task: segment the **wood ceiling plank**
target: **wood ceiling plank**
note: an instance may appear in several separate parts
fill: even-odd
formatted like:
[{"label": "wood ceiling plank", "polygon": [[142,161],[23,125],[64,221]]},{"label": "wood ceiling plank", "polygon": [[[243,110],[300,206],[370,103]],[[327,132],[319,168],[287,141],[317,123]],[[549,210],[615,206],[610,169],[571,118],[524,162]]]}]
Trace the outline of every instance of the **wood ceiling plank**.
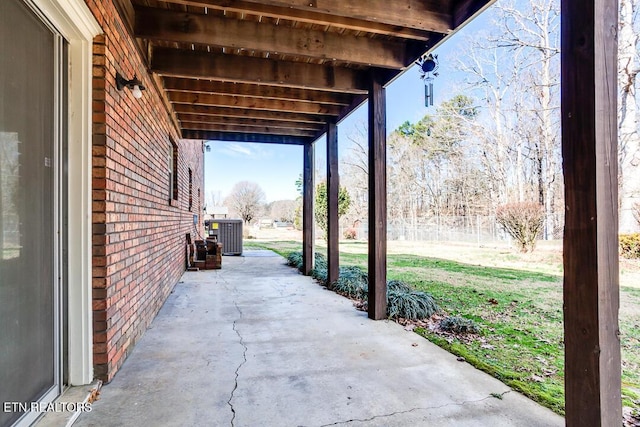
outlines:
[{"label": "wood ceiling plank", "polygon": [[319,131],[323,129],[324,125],[320,124],[286,121],[248,118],[239,118],[215,116],[192,114],[180,114],[177,119],[182,123],[222,124],[228,124],[261,127],[274,127],[286,129],[293,129]]},{"label": "wood ceiling plank", "polygon": [[341,61],[384,68],[402,69],[411,64],[420,53],[425,50],[424,44],[407,41],[375,39],[315,30],[265,24],[251,21],[230,19],[211,15],[181,13],[151,8],[136,8],[135,33],[137,37],[188,43],[194,43],[241,49],[315,58],[331,61]]},{"label": "wood ceiling plank", "polygon": [[255,110],[231,107],[221,107],[197,105],[185,104],[173,104],[173,108],[177,114],[187,113],[188,114],[198,114],[210,116],[232,117],[243,118],[266,119],[292,122],[313,123],[317,123],[322,124],[329,120],[331,116],[323,115],[318,115],[261,110]]},{"label": "wood ceiling plank", "polygon": [[453,20],[452,18],[453,28],[457,28],[472,19],[490,6],[494,4],[497,0],[458,0],[453,9]]},{"label": "wood ceiling plank", "polygon": [[366,75],[363,71],[340,67],[330,66],[320,66],[311,64],[285,61],[278,61],[254,57],[220,54],[164,48],[154,48],[151,63],[151,70],[163,76],[201,78],[213,78],[230,81],[305,88],[353,93],[363,93],[366,89]]},{"label": "wood ceiling plank", "polygon": [[286,100],[268,99],[253,97],[231,96],[213,94],[199,93],[179,92],[169,91],[169,98],[172,103],[176,103],[198,105],[206,105],[276,111],[299,113],[319,114],[333,116],[338,116],[342,110],[340,106],[316,104],[305,102],[298,102]]},{"label": "wood ceiling plank", "polygon": [[185,79],[170,77],[164,77],[164,86],[166,90],[188,92],[199,92],[217,94],[225,94],[254,97],[262,97],[266,99],[277,99],[318,103],[323,104],[346,106],[351,104],[354,95],[341,93],[275,86],[257,85],[209,80]]},{"label": "wood ceiling plank", "polygon": [[284,135],[306,137],[311,137],[317,134],[319,132],[315,131],[297,129],[270,127],[261,127],[226,124],[213,124],[191,123],[182,123],[182,129],[189,130],[201,130],[212,131],[231,132],[252,133],[265,134]]},{"label": "wood ceiling plank", "polygon": [[282,135],[247,133],[224,132],[218,131],[192,130],[182,130],[182,137],[185,139],[195,139],[215,141],[251,142],[296,145],[303,145],[314,139],[313,137],[305,137]]},{"label": "wood ceiling plank", "polygon": [[431,38],[430,32],[447,34],[452,30],[451,0],[428,0],[424,1],[406,0],[367,0],[291,0],[285,1],[231,0],[169,0],[175,3],[195,5],[211,8],[292,20],[314,24],[336,26],[359,31],[425,41]]}]

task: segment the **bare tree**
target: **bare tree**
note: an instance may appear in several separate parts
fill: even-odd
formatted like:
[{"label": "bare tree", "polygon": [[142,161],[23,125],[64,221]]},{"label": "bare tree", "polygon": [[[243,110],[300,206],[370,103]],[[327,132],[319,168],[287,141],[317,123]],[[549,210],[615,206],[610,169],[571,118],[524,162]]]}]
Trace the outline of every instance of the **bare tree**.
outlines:
[{"label": "bare tree", "polygon": [[638,223],[634,217],[634,206],[640,202],[640,137],[638,133],[638,117],[637,76],[640,71],[640,60],[638,56],[638,51],[640,36],[637,19],[638,9],[638,2],[633,0],[619,0],[619,31],[618,35],[619,93],[619,173],[620,233],[629,233],[638,231]]},{"label": "bare tree", "polygon": [[351,200],[348,212],[345,214],[344,218],[349,227],[355,227],[367,218],[368,212],[368,164],[367,131],[366,124],[362,123],[358,123],[352,133],[347,136],[351,144],[349,150],[346,155],[341,158],[341,173],[340,180],[342,185],[349,189]]},{"label": "bare tree", "polygon": [[234,214],[241,218],[245,224],[249,224],[255,218],[259,215],[263,208],[265,198],[265,194],[261,187],[256,183],[247,181],[242,181],[235,184],[231,191],[230,195],[225,200],[225,204],[230,210]]},{"label": "bare tree", "polygon": [[280,200],[270,203],[270,216],[273,220],[285,222],[289,222],[293,223],[295,219],[298,202],[294,200]]},{"label": "bare tree", "polygon": [[224,205],[223,204],[223,202],[220,191],[213,191],[213,190],[209,192],[209,195],[206,200],[206,204],[211,207]]},{"label": "bare tree", "polygon": [[[508,52],[506,48],[500,48],[493,42],[489,42],[478,37],[469,39],[469,52],[463,55],[458,66],[460,70],[466,73],[465,84],[480,101],[482,115],[474,129],[475,136],[474,140],[482,162],[484,178],[489,186],[491,204],[489,208],[493,211],[497,205],[504,204],[510,197],[509,188],[521,188],[522,184],[513,186],[509,183],[516,180],[510,179],[514,174],[514,164],[521,167],[513,157],[512,145],[522,141],[514,136],[514,120],[512,104],[512,94],[516,92],[518,71],[521,67],[521,60]],[[517,167],[514,176],[518,176]]]},{"label": "bare tree", "polygon": [[533,186],[537,186],[538,200],[545,210],[545,237],[552,237],[555,226],[556,213],[562,210],[561,192],[559,105],[559,9],[557,0],[533,0],[517,2],[506,0],[497,4],[494,31],[484,42],[472,41],[468,55],[463,55],[461,70],[467,72],[469,87],[479,89],[478,93],[485,101],[484,111],[491,120],[482,122],[484,126],[478,129],[479,147],[486,161],[485,166],[491,186],[494,203],[504,203],[508,200],[527,200]]},{"label": "bare tree", "polygon": [[390,208],[390,216],[410,224],[412,228],[417,228],[420,219],[433,215],[437,216],[442,215],[465,216],[474,213],[478,205],[477,195],[486,191],[477,191],[484,181],[478,178],[479,162],[475,160],[477,154],[470,142],[477,112],[473,99],[463,95],[457,95],[439,105],[434,115],[426,115],[416,123],[405,122],[389,137],[389,186],[394,195],[394,203]]},{"label": "bare tree", "polygon": [[500,7],[500,14],[505,25],[506,31],[499,44],[520,53],[528,64],[521,72],[527,84],[528,92],[534,95],[529,100],[532,107],[533,119],[538,137],[534,141],[539,173],[539,201],[545,208],[545,238],[551,238],[556,227],[555,223],[557,179],[560,174],[560,137],[559,114],[559,32],[560,18],[558,0],[530,0],[526,8],[518,7],[513,3],[503,3]]}]

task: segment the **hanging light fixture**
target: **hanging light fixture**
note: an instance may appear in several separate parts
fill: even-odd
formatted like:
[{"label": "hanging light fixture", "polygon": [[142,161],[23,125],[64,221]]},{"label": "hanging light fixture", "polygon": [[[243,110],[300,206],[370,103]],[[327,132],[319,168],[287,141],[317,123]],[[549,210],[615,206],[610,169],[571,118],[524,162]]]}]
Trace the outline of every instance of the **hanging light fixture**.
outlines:
[{"label": "hanging light fixture", "polygon": [[118,90],[123,90],[124,86],[130,89],[134,98],[139,99],[142,97],[142,90],[146,89],[140,80],[134,75],[133,79],[128,80],[122,76],[118,71],[116,74],[116,85]]},{"label": "hanging light fixture", "polygon": [[420,68],[420,78],[424,81],[425,87],[425,107],[433,106],[434,96],[432,80],[439,75],[437,71],[439,67],[438,59],[437,55],[433,55],[432,53],[427,53],[420,57],[416,62]]}]

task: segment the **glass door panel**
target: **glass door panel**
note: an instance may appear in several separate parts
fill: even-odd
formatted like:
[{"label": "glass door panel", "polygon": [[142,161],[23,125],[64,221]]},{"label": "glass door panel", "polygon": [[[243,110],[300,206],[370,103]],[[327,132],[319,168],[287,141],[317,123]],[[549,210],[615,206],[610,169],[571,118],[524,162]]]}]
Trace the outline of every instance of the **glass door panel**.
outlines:
[{"label": "glass door panel", "polygon": [[[57,311],[57,251],[57,169],[58,95],[58,38],[22,0],[1,0],[0,5],[0,402],[35,402],[59,388]],[[12,425],[24,413],[0,411],[0,426]]]}]

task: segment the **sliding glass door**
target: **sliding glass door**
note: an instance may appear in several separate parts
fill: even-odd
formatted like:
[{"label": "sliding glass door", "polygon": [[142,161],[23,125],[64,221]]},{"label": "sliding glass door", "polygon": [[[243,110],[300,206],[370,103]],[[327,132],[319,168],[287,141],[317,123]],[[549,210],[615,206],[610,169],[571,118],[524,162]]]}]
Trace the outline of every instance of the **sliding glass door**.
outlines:
[{"label": "sliding glass door", "polygon": [[[60,341],[60,223],[61,141],[64,106],[64,42],[24,0],[1,0],[0,5],[0,402],[27,403],[52,400],[60,393]],[[22,417],[25,422],[37,414],[18,411],[0,411],[0,426],[12,425]]]}]

